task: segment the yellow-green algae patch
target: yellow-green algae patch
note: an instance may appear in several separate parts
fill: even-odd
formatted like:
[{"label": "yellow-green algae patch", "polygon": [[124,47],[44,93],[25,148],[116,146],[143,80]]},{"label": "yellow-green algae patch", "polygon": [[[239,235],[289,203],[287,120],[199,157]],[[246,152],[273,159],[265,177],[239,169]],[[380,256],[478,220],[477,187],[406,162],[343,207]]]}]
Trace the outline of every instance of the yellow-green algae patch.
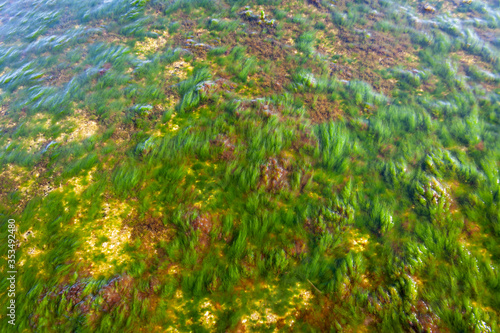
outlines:
[{"label": "yellow-green algae patch", "polygon": [[[81,223],[76,219],[75,224],[80,224],[80,230],[82,234],[82,242],[74,257],[81,261],[89,261],[91,275],[100,275],[111,276],[117,266],[131,261],[129,255],[123,252],[125,246],[131,238],[131,229],[123,224],[123,215],[129,216],[132,214],[132,210],[128,204],[115,200],[103,204],[103,217],[94,221],[85,224]],[[96,260],[97,257],[104,259]]]},{"label": "yellow-green algae patch", "polygon": [[[308,289],[308,285],[300,282],[286,289],[286,295],[274,285],[260,285],[259,290],[252,288],[239,291],[239,297],[235,299],[235,306],[244,309],[244,315],[240,317],[240,328],[245,332],[256,332],[275,327],[279,323],[283,323],[291,329],[296,321],[296,316],[298,312],[310,309],[314,300],[314,294]],[[190,319],[184,324],[188,325],[198,324],[208,331],[212,331],[216,329],[216,324],[221,318],[217,317],[226,310],[226,306],[208,298],[204,298],[198,302],[198,311],[200,315],[197,323]],[[190,310],[191,299],[187,299],[181,290],[177,290],[171,300],[170,305],[170,310],[167,311],[173,322],[177,322],[180,318],[192,318],[189,314]],[[282,302],[282,306],[277,309],[272,309],[274,303],[269,301],[269,299],[278,299],[280,298]],[[168,332],[179,332],[179,327],[171,327],[166,330]],[[169,274],[176,273],[178,268],[174,266],[170,268]],[[276,327],[273,331],[277,332],[279,331]]]},{"label": "yellow-green algae patch", "polygon": [[192,71],[193,69],[192,65],[182,60],[179,60],[165,67],[164,73],[165,73],[167,77],[171,77],[173,76],[177,77],[182,80],[186,80],[188,73]]},{"label": "yellow-green algae patch", "polygon": [[65,121],[69,124],[73,131],[69,133],[64,133],[60,136],[54,141],[61,142],[66,142],[81,141],[88,138],[97,133],[99,128],[98,123],[94,120],[89,119],[82,110],[76,110],[75,115],[68,117]]},{"label": "yellow-green algae patch", "polygon": [[[2,176],[13,181],[20,186],[19,190],[24,191],[29,188],[30,184],[34,182],[34,178],[28,178],[29,174],[29,169],[16,164],[7,164],[4,170],[2,170]],[[33,176],[37,177],[40,175],[36,172]]]},{"label": "yellow-green algae patch", "polygon": [[352,228],[346,232],[347,245],[348,244],[349,245],[351,250],[355,252],[363,252],[366,248],[370,240],[370,235],[364,234],[361,233],[358,229]]},{"label": "yellow-green algae patch", "polygon": [[167,44],[167,42],[170,37],[168,31],[155,31],[159,36],[155,38],[146,37],[144,41],[135,43],[136,54],[140,57],[144,59],[144,55],[151,54],[156,52]]},{"label": "yellow-green algae patch", "polygon": [[[287,327],[293,327],[296,320],[296,315],[298,311],[309,309],[314,299],[314,295],[304,284],[299,282],[293,286],[288,288],[291,295],[287,297],[286,302],[280,309],[279,314],[268,306],[269,302],[265,299],[252,299],[251,294],[249,300],[244,303],[247,308],[249,313],[241,318],[241,322],[248,331],[258,331],[270,326],[275,325],[279,322],[283,322]],[[275,299],[278,295],[277,287],[272,285],[264,286],[264,291],[268,294],[268,298]],[[278,328],[274,328],[274,332],[279,332]]]},{"label": "yellow-green algae patch", "polygon": [[[64,119],[54,123],[50,120],[50,114],[44,113],[39,113],[35,115],[28,121],[26,126],[29,126],[33,133],[39,133],[28,137],[19,137],[16,141],[28,152],[38,152],[44,148],[48,148],[51,144],[58,143],[65,143],[84,140],[97,133],[99,127],[96,121],[89,119],[85,112],[81,110],[76,110],[74,115],[69,116]],[[54,126],[62,126],[66,127],[66,131],[62,133],[56,138],[52,137],[47,134]],[[8,124],[4,124],[4,128],[9,128]]]}]

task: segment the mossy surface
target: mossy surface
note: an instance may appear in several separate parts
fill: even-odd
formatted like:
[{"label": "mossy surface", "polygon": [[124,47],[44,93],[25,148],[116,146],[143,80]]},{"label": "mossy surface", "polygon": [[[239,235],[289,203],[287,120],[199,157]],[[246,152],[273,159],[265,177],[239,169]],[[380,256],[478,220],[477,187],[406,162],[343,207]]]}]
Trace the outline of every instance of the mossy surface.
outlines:
[{"label": "mossy surface", "polygon": [[[25,0],[0,3],[0,183],[1,271],[7,273],[8,219],[16,220],[16,326],[9,325],[6,311],[0,312],[0,331],[40,332],[496,332],[500,330],[500,85],[500,8],[496,1],[412,2],[395,0],[361,1],[304,1],[113,0],[109,1]],[[0,308],[7,309],[7,283],[4,279],[0,293]]]}]

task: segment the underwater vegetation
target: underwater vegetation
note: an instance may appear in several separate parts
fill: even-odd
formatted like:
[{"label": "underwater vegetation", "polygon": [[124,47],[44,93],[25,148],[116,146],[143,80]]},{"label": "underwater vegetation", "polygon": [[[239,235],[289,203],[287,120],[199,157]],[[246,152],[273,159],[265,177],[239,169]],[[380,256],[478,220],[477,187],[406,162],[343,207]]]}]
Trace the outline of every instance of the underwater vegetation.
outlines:
[{"label": "underwater vegetation", "polygon": [[[0,281],[0,331],[49,332],[500,332],[500,9],[498,1],[480,0],[454,2],[265,0],[112,0],[106,1],[26,0],[0,2],[0,266],[7,275],[8,251],[15,248],[16,293],[8,295],[9,281]],[[15,325],[9,324],[6,309],[12,298],[16,304]],[[9,243],[9,229],[17,238]],[[12,219],[17,228],[8,229]]]}]

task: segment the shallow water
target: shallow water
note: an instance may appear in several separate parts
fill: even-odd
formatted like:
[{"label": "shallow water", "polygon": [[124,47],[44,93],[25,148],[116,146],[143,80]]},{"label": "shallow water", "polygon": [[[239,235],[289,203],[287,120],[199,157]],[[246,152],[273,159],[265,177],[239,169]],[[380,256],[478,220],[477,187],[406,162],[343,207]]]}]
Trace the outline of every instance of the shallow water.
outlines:
[{"label": "shallow water", "polygon": [[[15,324],[2,312],[0,330],[37,331],[201,331],[339,331],[422,332],[447,331],[495,332],[499,330],[500,198],[500,95],[500,10],[498,1],[407,2],[403,1],[307,1],[109,0],[103,1],[43,0],[35,1],[4,1],[0,6],[0,212],[3,238],[0,263],[6,273],[8,250],[16,249],[15,295],[8,293],[8,283],[0,290],[2,309],[15,298]],[[15,219],[17,243],[9,245],[8,219]]]}]

